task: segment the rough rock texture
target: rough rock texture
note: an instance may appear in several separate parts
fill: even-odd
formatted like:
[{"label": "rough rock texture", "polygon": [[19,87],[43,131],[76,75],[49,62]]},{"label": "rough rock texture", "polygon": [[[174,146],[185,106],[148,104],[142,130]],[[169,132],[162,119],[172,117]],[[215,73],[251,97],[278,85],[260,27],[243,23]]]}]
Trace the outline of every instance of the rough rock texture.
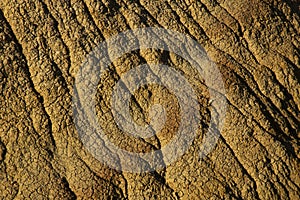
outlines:
[{"label": "rough rock texture", "polygon": [[[0,0],[0,188],[0,199],[216,199],[298,199],[300,195],[300,151],[299,146],[300,128],[300,29],[299,0],[178,0],[174,1],[136,0]],[[150,26],[167,28],[186,34],[200,43],[221,71],[227,92],[228,108],[225,125],[215,149],[203,160],[197,160],[198,148],[209,121],[209,99],[205,92],[205,87],[197,77],[187,76],[198,92],[199,103],[203,105],[200,111],[203,117],[199,134],[186,154],[165,169],[149,173],[135,174],[111,169],[95,159],[83,146],[79,139],[73,122],[71,109],[74,78],[85,56],[105,39],[125,30]],[[119,145],[123,148],[130,147],[134,151],[150,151],[166,144],[176,130],[176,112],[178,108],[176,101],[166,88],[155,85],[138,89],[132,102],[131,114],[141,125],[147,121],[149,104],[160,102],[163,105],[169,105],[169,118],[161,133],[148,141],[126,138],[112,121],[108,100],[112,87],[122,73],[121,66],[126,70],[143,63],[162,63],[182,69],[188,68],[188,63],[171,53],[154,50],[141,50],[125,55],[113,63],[104,80],[99,83],[97,98],[99,103],[97,107],[99,119],[113,137],[125,142]]]}]

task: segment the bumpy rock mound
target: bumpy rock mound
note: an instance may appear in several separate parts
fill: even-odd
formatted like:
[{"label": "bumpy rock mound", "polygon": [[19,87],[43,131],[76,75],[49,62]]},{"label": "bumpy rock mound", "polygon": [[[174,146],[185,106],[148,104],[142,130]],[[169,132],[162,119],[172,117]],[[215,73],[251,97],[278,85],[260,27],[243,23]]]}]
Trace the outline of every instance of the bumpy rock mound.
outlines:
[{"label": "bumpy rock mound", "polygon": [[[299,4],[298,0],[238,0],[164,1],[142,0],[138,1],[122,0],[111,1],[101,0],[1,0],[0,5],[0,148],[0,199],[177,199],[298,199],[300,195],[299,129],[300,123],[300,70],[300,27]],[[208,128],[212,106],[207,93],[207,88],[200,77],[189,72],[190,65],[183,59],[171,52],[149,49],[138,50],[124,55],[111,64],[99,83],[96,97],[97,101],[96,109],[100,124],[113,141],[122,148],[137,152],[151,152],[168,144],[178,129],[180,109],[176,97],[165,87],[155,84],[139,88],[133,95],[130,105],[130,114],[137,124],[144,125],[148,123],[150,106],[156,104],[164,105],[167,116],[166,122],[159,134],[147,139],[131,137],[123,133],[114,122],[110,104],[111,90],[122,74],[139,65],[146,63],[162,63],[180,70],[186,77],[197,93],[201,117],[196,138],[186,153],[168,166],[151,172],[133,173],[112,169],[95,158],[85,147],[79,137],[73,120],[72,105],[73,90],[76,74],[88,53],[103,41],[123,31],[143,27],[161,27],[182,33],[196,40],[205,50],[222,74],[226,91],[226,97],[228,104],[225,123],[216,147],[204,159],[199,159],[198,152],[204,134]]]}]

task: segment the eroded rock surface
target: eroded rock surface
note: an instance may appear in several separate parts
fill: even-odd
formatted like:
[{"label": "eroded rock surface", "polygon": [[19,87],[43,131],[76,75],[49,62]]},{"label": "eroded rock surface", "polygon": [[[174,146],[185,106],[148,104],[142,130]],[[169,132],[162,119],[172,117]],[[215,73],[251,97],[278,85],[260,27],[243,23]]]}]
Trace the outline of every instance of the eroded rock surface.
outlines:
[{"label": "eroded rock surface", "polygon": [[[300,124],[300,70],[300,27],[299,2],[295,0],[240,0],[162,1],[142,0],[138,1],[122,0],[111,1],[101,0],[1,0],[0,5],[0,187],[0,199],[266,199],[298,199],[300,195],[300,152],[299,148]],[[209,113],[211,108],[205,84],[188,70],[191,65],[177,55],[163,51],[147,49],[135,51],[124,55],[110,65],[109,70],[99,82],[96,108],[100,123],[110,136],[120,147],[139,152],[156,150],[167,144],[176,132],[178,125],[179,106],[174,95],[166,88],[154,84],[137,90],[131,103],[131,115],[136,122],[142,125],[148,123],[150,105],[159,104],[165,106],[168,118],[164,127],[156,136],[145,140],[124,135],[114,122],[110,107],[110,99],[112,88],[121,75],[136,66],[147,63],[160,63],[171,66],[182,71],[196,91],[202,117],[198,134],[186,154],[163,170],[138,174],[113,170],[96,159],[83,147],[73,121],[72,106],[73,87],[76,74],[87,54],[103,41],[123,31],[143,27],[161,27],[185,34],[201,44],[209,56],[216,64],[223,76],[228,104],[225,124],[215,149],[202,160],[198,160],[199,147],[210,120]]]}]

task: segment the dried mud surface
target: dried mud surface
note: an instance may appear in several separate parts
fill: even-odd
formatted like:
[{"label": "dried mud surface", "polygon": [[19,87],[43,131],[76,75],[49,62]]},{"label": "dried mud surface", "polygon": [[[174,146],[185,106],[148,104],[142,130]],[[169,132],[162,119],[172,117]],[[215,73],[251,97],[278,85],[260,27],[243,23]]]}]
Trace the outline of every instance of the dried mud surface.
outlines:
[{"label": "dried mud surface", "polygon": [[[0,187],[0,199],[292,199],[297,200],[300,195],[299,129],[300,123],[300,70],[300,28],[299,1],[263,0],[185,0],[167,1],[145,0],[119,0],[113,1],[99,0],[0,0]],[[205,86],[193,77],[188,78],[199,93],[198,99],[202,106],[200,111],[203,117],[199,134],[186,154],[166,168],[155,172],[138,174],[118,171],[111,169],[94,158],[84,147],[79,138],[72,119],[72,99],[74,79],[79,68],[86,55],[101,42],[120,32],[141,27],[161,27],[184,33],[200,43],[220,70],[223,76],[228,104],[225,124],[216,147],[205,159],[198,160],[196,156],[201,139],[209,121],[209,102],[207,96],[201,95],[201,91],[205,91]],[[119,146],[130,146],[135,151],[143,149],[150,151],[167,143],[176,129],[176,103],[173,96],[164,88],[154,85],[136,91],[131,114],[141,124],[146,117],[149,104],[159,102],[170,105],[170,113],[174,113],[158,136],[149,140],[132,140],[122,138],[121,133],[112,122],[108,98],[112,87],[123,71],[117,69],[124,65],[126,70],[144,63],[162,63],[184,69],[189,66],[185,61],[171,53],[155,50],[140,50],[125,55],[113,63],[104,81],[100,81],[97,94],[99,119],[116,140],[126,141]]]}]

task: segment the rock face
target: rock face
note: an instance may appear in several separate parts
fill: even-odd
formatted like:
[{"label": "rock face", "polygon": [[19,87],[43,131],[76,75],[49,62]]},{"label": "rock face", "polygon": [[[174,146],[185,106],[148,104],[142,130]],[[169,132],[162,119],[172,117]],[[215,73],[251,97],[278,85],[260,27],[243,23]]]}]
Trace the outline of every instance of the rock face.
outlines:
[{"label": "rock face", "polygon": [[[300,151],[299,147],[300,125],[300,21],[299,0],[237,0],[165,1],[143,0],[138,1],[122,0],[111,1],[101,0],[1,0],[0,5],[0,188],[0,199],[269,199],[298,199],[300,195]],[[129,136],[123,133],[114,121],[110,104],[112,89],[123,74],[139,65],[147,63],[158,63],[167,65],[181,71],[196,91],[201,117],[196,137],[185,153],[165,168],[150,172],[134,173],[114,169],[96,159],[85,147],[79,136],[75,126],[72,107],[73,89],[76,75],[89,52],[102,42],[123,31],[143,27],[161,27],[183,33],[199,43],[221,72],[226,90],[227,107],[226,118],[215,148],[204,159],[198,159],[199,147],[210,122],[210,113],[213,109],[206,86],[200,77],[189,71],[191,67],[187,61],[171,52],[149,49],[142,49],[125,54],[113,62],[101,78],[97,87],[96,107],[99,123],[112,140],[121,148],[136,152],[150,152],[166,145],[174,137],[179,126],[180,107],[173,93],[165,87],[155,84],[141,87],[133,93],[130,105],[130,115],[138,125],[146,125],[155,114],[150,112],[151,105],[160,104],[165,108],[167,119],[157,135],[146,139]],[[114,159],[113,154],[107,156]]]}]

